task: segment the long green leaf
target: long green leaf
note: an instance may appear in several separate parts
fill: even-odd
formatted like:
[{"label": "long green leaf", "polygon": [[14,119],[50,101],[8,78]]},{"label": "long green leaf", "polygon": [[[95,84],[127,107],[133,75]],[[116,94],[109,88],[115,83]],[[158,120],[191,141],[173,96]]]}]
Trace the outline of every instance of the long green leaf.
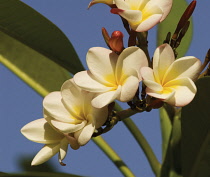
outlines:
[{"label": "long green leaf", "polygon": [[210,77],[204,77],[206,78],[199,79],[196,83],[198,91],[193,101],[188,105],[182,109],[182,117],[181,121],[182,129],[182,157],[183,173],[184,177],[210,177],[210,110],[209,106],[210,100]]},{"label": "long green leaf", "polygon": [[5,177],[60,177],[58,176],[62,177],[60,176],[65,177],[82,177],[82,176],[71,174],[61,173],[57,173],[41,172],[26,172],[28,173],[13,174],[4,173],[0,173],[0,176]]},{"label": "long green leaf", "polygon": [[[168,32],[170,32],[173,34],[175,30],[179,20],[186,8],[188,4],[186,1],[187,0],[174,0],[173,3],[172,9],[168,16],[163,22],[158,25],[157,38],[157,44],[158,46],[162,44],[165,39]],[[180,45],[177,50],[178,54],[179,58],[180,57],[184,56],[188,49],[190,45],[192,38],[193,33],[193,29],[192,20],[189,28]]]},{"label": "long green leaf", "polygon": [[[33,9],[22,2],[18,0],[0,0],[0,31],[4,32],[13,38],[21,42],[25,45],[29,47],[53,61],[65,68],[73,74],[84,69],[72,45],[65,35],[55,25]],[[28,58],[28,62],[30,62],[30,58]],[[37,61],[41,58],[37,58]]]},{"label": "long green leaf", "polygon": [[64,69],[44,56],[37,52],[26,46],[20,42],[0,31],[0,63],[4,64],[8,68],[24,81],[36,91],[43,96],[44,96],[50,92],[54,91],[59,90],[64,81],[71,77],[69,73]]}]

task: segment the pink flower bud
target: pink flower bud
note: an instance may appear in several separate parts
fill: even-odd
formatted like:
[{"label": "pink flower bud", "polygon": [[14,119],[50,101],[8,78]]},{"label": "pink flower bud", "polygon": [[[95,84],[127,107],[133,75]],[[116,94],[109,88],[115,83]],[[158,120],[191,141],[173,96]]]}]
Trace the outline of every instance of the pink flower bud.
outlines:
[{"label": "pink flower bud", "polygon": [[109,45],[112,50],[117,53],[121,53],[122,52],[124,48],[123,39],[124,36],[122,32],[118,31],[114,31],[112,34],[110,39],[109,40]]}]

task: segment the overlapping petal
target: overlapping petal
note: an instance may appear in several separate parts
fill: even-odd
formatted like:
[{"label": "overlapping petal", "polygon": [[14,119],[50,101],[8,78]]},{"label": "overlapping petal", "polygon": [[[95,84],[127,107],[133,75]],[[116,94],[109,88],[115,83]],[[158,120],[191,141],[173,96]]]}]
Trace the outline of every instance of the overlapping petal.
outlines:
[{"label": "overlapping petal", "polygon": [[165,74],[165,77],[163,78],[163,82],[167,82],[173,79],[178,78],[187,77],[193,80],[197,77],[200,71],[201,61],[198,59],[192,56],[187,56],[189,57],[183,57],[179,59],[178,59],[170,66]]},{"label": "overlapping petal", "polygon": [[107,105],[112,102],[119,97],[119,96],[121,92],[121,86],[118,86],[117,90],[115,90],[103,93],[100,94],[93,99],[91,103],[92,103],[93,106],[97,108],[101,108]]},{"label": "overlapping petal", "polygon": [[170,66],[175,60],[175,58],[174,53],[172,49],[169,45],[165,44],[159,46],[155,51],[153,59],[153,68],[154,74],[156,81],[160,83],[160,80],[162,80],[166,72]]},{"label": "overlapping petal", "polygon": [[94,76],[100,83],[108,86],[111,84],[115,83],[114,74],[116,66],[116,62],[118,57],[118,55],[108,49],[100,47],[94,47],[90,49],[89,50],[86,57],[88,67],[90,71]]},{"label": "overlapping petal", "polygon": [[42,119],[38,119],[31,122],[27,124],[21,129],[21,133],[27,138],[32,141],[39,143],[48,144],[52,144],[60,142],[60,141],[63,137],[63,135],[51,127],[48,123],[43,117]]},{"label": "overlapping petal", "polygon": [[74,75],[74,80],[75,82],[79,87],[88,91],[98,93],[102,92],[106,92],[112,89],[113,88],[111,87],[115,85],[112,85],[111,84],[107,86],[108,85],[103,85],[102,83],[98,82],[99,81],[95,78],[94,77],[90,71],[82,71]]},{"label": "overlapping petal", "polygon": [[56,143],[58,144],[52,144],[46,145],[37,153],[32,162],[31,165],[39,165],[47,161],[52,157],[59,152],[60,148],[60,143]]},{"label": "overlapping petal", "polygon": [[158,23],[164,20],[170,11],[172,6],[172,0],[124,0],[126,1],[120,0],[115,0],[116,5],[118,9],[112,9],[111,12],[120,15],[127,20],[133,30],[140,32],[147,31]]},{"label": "overlapping petal", "polygon": [[74,133],[75,138],[78,140],[79,145],[83,146],[84,145],[90,140],[95,129],[95,123],[92,121],[91,121],[82,129],[81,129],[78,131]]},{"label": "overlapping petal", "polygon": [[173,88],[175,91],[175,93],[173,97],[167,100],[168,103],[176,106],[180,106],[181,107],[186,105],[192,101],[195,95],[197,90],[195,85],[193,81],[189,78],[179,78],[174,80],[173,80],[167,83],[166,86],[167,87]]},{"label": "overlapping petal", "polygon": [[64,122],[68,122],[70,123],[75,121],[75,119],[72,119],[70,118],[75,116],[72,115],[71,117],[69,111],[66,108],[62,102],[62,97],[60,92],[52,92],[45,97],[43,101],[43,106],[46,111],[47,111],[50,116],[57,120]]}]

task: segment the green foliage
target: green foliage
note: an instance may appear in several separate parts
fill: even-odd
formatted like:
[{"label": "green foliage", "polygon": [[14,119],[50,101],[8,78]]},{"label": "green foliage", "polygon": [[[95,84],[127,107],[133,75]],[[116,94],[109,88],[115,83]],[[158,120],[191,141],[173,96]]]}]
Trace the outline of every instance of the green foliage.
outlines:
[{"label": "green foliage", "polygon": [[210,110],[209,106],[210,94],[210,77],[206,77],[199,79],[196,83],[198,91],[194,99],[190,104],[183,108],[182,113],[182,117],[181,121],[182,127],[182,154],[183,160],[182,158],[183,173],[184,177],[210,177]]},{"label": "green foliage", "polygon": [[[73,47],[67,37],[62,33],[60,29],[55,26],[55,25],[33,9],[22,2],[18,0],[1,0],[0,3],[1,10],[0,13],[0,30],[8,35],[12,38],[17,40],[41,54],[65,68],[73,74],[84,69]],[[27,57],[26,63],[31,62],[30,57]],[[40,57],[36,58],[37,62],[42,59]]]},{"label": "green foliage", "polygon": [[60,90],[60,88],[64,81],[71,77],[69,73],[65,69],[61,67],[44,56],[28,47],[11,37],[0,31],[0,57],[0,62],[4,64],[7,67],[30,86],[36,91],[43,96],[47,94],[52,91]]},{"label": "green foliage", "polygon": [[[175,0],[177,1],[173,1],[173,4],[172,9],[167,18],[162,22],[158,25],[157,38],[157,46],[161,45],[166,38],[167,33],[170,32],[173,34],[175,30],[179,20],[186,8],[188,4],[186,1],[187,0]],[[180,57],[184,56],[188,49],[190,45],[192,38],[193,33],[193,29],[192,20],[189,28],[180,45],[177,50],[178,54],[178,57]]]},{"label": "green foliage", "polygon": [[41,172],[28,172],[26,173],[16,174],[12,174],[0,173],[0,177],[60,177],[58,176],[62,177],[60,176],[65,177],[83,177],[81,176],[72,174],[58,173]]}]

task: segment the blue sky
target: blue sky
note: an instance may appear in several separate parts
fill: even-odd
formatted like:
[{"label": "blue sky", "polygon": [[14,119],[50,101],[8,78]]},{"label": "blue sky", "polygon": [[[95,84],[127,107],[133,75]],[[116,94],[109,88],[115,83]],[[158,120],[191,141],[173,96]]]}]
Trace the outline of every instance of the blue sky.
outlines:
[{"label": "blue sky", "polygon": [[[27,123],[42,117],[42,98],[6,68],[0,64],[0,114],[1,118],[0,131],[1,146],[0,147],[0,171],[9,172],[21,171],[17,165],[19,157],[29,155],[33,156],[41,149],[42,144],[33,143],[21,135],[20,130]],[[102,4],[95,5],[89,10],[87,10],[88,0],[84,1],[52,0],[22,0],[27,4],[42,14],[54,23],[63,31],[73,44],[80,58],[85,66],[85,57],[89,48],[99,46],[106,47],[101,34],[101,28],[104,27],[111,33],[115,30],[120,30],[126,34],[124,30],[119,17],[109,13],[109,8]],[[87,145],[76,151],[70,149],[67,156],[64,161],[68,165],[62,168],[57,162],[57,156],[51,159],[59,171],[67,173],[73,173],[81,175],[97,177],[118,177],[123,176],[112,163],[100,150],[93,142],[89,142]],[[153,175],[144,154],[122,122],[119,122],[114,129],[103,136],[108,143],[112,146],[125,162],[137,176],[146,177],[152,177]],[[210,47],[209,43],[210,35],[210,25],[209,21],[210,17],[209,9],[210,5],[210,1],[198,1],[194,16],[194,33],[193,40],[187,55],[194,56],[203,60],[207,51]],[[161,137],[160,133],[158,111],[154,109],[152,112],[139,114],[132,117],[135,122],[148,140],[157,156],[161,161]],[[155,47],[155,41],[156,27],[149,32],[149,48],[150,54],[152,57]],[[123,106],[127,107],[125,103]]]}]

